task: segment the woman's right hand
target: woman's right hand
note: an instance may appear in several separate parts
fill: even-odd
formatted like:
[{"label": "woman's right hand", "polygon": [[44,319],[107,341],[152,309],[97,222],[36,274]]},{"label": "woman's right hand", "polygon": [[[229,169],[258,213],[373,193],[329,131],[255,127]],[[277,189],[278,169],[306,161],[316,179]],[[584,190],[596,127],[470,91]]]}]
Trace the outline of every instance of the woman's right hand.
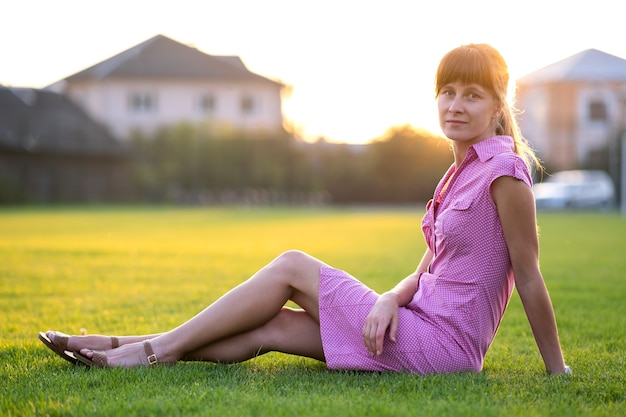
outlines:
[{"label": "woman's right hand", "polygon": [[368,352],[373,356],[380,356],[383,351],[383,347],[385,336],[388,330],[390,341],[395,343],[397,335],[399,314],[398,313],[399,305],[397,295],[392,292],[388,292],[381,295],[366,318],[362,333],[363,341]]}]

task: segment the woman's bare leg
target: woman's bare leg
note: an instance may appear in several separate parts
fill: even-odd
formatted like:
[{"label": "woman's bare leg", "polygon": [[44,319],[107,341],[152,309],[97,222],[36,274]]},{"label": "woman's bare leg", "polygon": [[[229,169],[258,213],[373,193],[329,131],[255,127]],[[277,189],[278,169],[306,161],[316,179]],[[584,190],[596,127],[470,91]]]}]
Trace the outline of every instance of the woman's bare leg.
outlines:
[{"label": "woman's bare leg", "polygon": [[303,310],[297,310],[285,308],[269,322],[263,326],[254,330],[224,339],[198,349],[185,355],[184,360],[191,361],[208,361],[222,363],[242,362],[272,351],[294,354],[324,361],[324,357],[318,323]]},{"label": "woman's bare leg", "polygon": [[[67,346],[67,350],[75,352],[85,348],[95,350],[107,350],[112,348],[112,336],[94,334],[90,335],[70,335]],[[153,334],[130,336],[116,336],[118,342],[118,346],[140,342],[152,339],[160,335],[161,333]],[[54,342],[56,336],[56,332],[50,330],[45,333],[51,341]]]},{"label": "woman's bare leg", "polygon": [[[185,354],[182,359],[188,361],[205,361],[227,363],[244,361],[271,351],[294,354],[309,357],[323,361],[324,359],[319,330],[319,325],[306,311],[284,307],[280,313],[262,327],[234,336],[224,339]],[[68,345],[68,350],[75,351],[85,348],[96,350],[111,350],[111,337],[106,335],[88,335],[86,336],[71,336]],[[148,335],[126,336],[118,336],[119,346],[141,342],[155,338],[162,333]],[[48,335],[53,341],[55,334],[51,330]]]},{"label": "woman's bare leg", "polygon": [[[299,251],[290,251],[284,253],[259,271],[248,280],[231,290],[196,316],[174,329],[151,339],[152,348],[161,362],[174,362],[181,359],[188,353],[193,352],[223,340],[262,328],[278,315],[287,301],[291,300],[303,308],[316,326],[319,335],[319,308],[318,303],[320,267],[325,264]],[[114,350],[106,351],[107,362],[108,366],[119,366],[132,367],[146,363],[142,343],[126,344]],[[89,357],[93,352],[83,348],[82,353]]]},{"label": "woman's bare leg", "polygon": [[[324,357],[319,330],[319,325],[306,311],[284,307],[280,313],[263,326],[254,330],[230,337],[202,347],[192,352],[186,353],[182,360],[191,361],[206,361],[224,363],[241,362],[271,351],[275,351],[309,357],[323,361]],[[87,335],[85,336],[71,336],[68,345],[68,350],[75,351],[86,348],[94,350],[111,350],[111,337],[106,335]],[[118,336],[119,346],[141,342],[155,338],[162,333],[149,335],[125,336]],[[53,341],[55,333],[49,330],[48,335]]]}]

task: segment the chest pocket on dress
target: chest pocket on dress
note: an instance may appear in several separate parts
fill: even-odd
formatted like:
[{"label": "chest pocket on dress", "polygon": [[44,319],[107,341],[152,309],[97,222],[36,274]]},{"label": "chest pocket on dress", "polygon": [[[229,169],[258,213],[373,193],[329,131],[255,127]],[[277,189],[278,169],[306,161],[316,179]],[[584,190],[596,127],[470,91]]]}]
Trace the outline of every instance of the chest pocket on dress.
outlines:
[{"label": "chest pocket on dress", "polygon": [[472,209],[474,201],[471,199],[457,199],[450,204],[445,210],[440,213],[440,223],[441,229],[448,239],[454,235],[467,234],[468,228],[472,226]]}]

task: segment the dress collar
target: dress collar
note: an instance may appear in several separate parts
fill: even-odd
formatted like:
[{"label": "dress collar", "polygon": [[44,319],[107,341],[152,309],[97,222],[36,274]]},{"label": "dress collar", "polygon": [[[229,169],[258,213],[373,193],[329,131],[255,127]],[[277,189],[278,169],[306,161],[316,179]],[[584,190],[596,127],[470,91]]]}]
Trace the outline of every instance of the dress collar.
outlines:
[{"label": "dress collar", "polygon": [[507,152],[514,152],[514,141],[512,137],[503,135],[501,136],[495,136],[481,141],[469,147],[468,152],[471,148],[480,161],[484,162],[499,154]]}]

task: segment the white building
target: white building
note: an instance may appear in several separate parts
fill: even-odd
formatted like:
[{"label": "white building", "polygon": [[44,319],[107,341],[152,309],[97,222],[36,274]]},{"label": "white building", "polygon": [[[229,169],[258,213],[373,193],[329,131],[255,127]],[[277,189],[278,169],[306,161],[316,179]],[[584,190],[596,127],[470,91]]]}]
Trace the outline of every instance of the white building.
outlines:
[{"label": "white building", "polygon": [[115,136],[124,140],[136,129],[149,134],[159,127],[183,122],[206,123],[216,128],[271,133],[283,130],[281,93],[284,85],[249,71],[239,57],[210,55],[161,35],[158,35],[123,52],[53,84],[48,89],[65,94],[81,105],[92,118],[108,127]]},{"label": "white building", "polygon": [[517,107],[523,111],[520,118],[520,127],[524,136],[529,140],[538,151],[538,155],[554,170],[574,169],[583,167],[589,163],[593,155],[608,155],[606,162],[613,176],[617,176],[619,142],[626,128],[626,60],[594,49],[589,49],[531,73],[517,80]]}]

